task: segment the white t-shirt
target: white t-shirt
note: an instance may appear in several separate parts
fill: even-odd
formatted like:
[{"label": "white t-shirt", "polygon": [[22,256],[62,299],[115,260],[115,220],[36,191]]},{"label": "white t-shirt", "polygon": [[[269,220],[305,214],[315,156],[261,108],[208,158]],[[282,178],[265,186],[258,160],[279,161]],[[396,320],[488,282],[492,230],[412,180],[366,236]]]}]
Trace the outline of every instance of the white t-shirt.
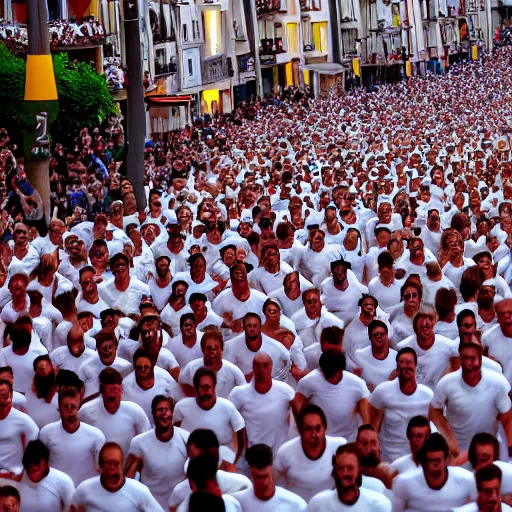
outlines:
[{"label": "white t-shirt", "polygon": [[[225,508],[225,512],[242,512],[242,509],[238,501],[231,496],[227,494],[221,496],[224,502]],[[189,512],[190,495],[188,495],[182,504],[177,508],[177,512]]]},{"label": "white t-shirt", "polygon": [[98,291],[101,298],[106,302],[109,307],[116,307],[128,314],[138,310],[138,306],[143,295],[150,296],[150,290],[147,285],[135,277],[131,275],[128,287],[125,291],[119,291],[115,285],[115,278],[101,283],[98,286]]},{"label": "white t-shirt", "polygon": [[[217,397],[227,398],[231,391],[237,386],[245,385],[246,381],[245,376],[239,368],[229,361],[223,359],[221,368],[216,374],[217,380],[216,391]],[[193,386],[193,378],[197,370],[204,366],[204,357],[190,362],[180,373],[178,381],[181,384],[185,384]]]},{"label": "white t-shirt", "polygon": [[151,296],[158,311],[162,311],[166,304],[169,298],[172,293],[172,279],[168,285],[162,288],[157,284],[156,278],[149,279],[148,285],[150,290]]},{"label": "white t-shirt", "polygon": [[480,432],[486,432],[496,436],[498,429],[497,415],[507,413],[511,407],[511,401],[508,394],[511,388],[505,377],[493,371],[484,369],[481,370],[481,380],[476,386],[472,387],[465,383],[462,377],[462,368],[457,371],[450,373],[441,379],[435,389],[432,401],[432,406],[437,409],[444,409],[446,417],[460,446],[461,450],[467,450],[474,435]]},{"label": "white t-shirt", "polygon": [[458,346],[451,340],[441,335],[436,334],[433,345],[427,350],[423,350],[418,344],[416,335],[410,336],[398,344],[398,350],[406,347],[410,347],[414,349],[417,355],[418,360],[416,377],[419,384],[423,384],[433,389],[439,381],[450,364],[451,357],[458,357]]},{"label": "white t-shirt", "polygon": [[66,345],[54,349],[50,354],[50,358],[54,366],[58,368],[72,371],[78,375],[80,366],[94,356],[95,356],[96,352],[86,346],[83,352],[79,357],[75,357],[70,353],[69,349]]},{"label": "white t-shirt", "polygon": [[130,478],[126,478],[123,487],[114,493],[107,491],[102,485],[100,481],[100,475],[85,481],[78,486],[72,497],[72,504],[80,511],[81,507],[88,512],[104,512],[117,510],[124,512],[163,512],[164,509],[160,506],[146,486]]},{"label": "white t-shirt", "polygon": [[71,500],[75,487],[70,477],[66,474],[54,468],[50,468],[48,475],[37,483],[32,482],[24,472],[19,488],[21,499],[21,503],[20,512],[32,512],[37,510],[39,512],[47,512],[68,511],[71,504]]},{"label": "white t-shirt", "polygon": [[180,320],[182,315],[187,313],[191,313],[192,311],[190,307],[186,305],[177,311],[172,308],[170,304],[167,304],[164,308],[161,313],[161,321],[170,327],[173,335],[176,336],[180,333]]},{"label": "white t-shirt", "polygon": [[241,319],[249,312],[256,313],[263,319],[262,307],[268,296],[257,290],[251,289],[249,298],[244,303],[235,297],[231,288],[229,288],[222,291],[213,302],[212,306],[215,313],[221,317],[226,313],[231,313],[233,321]]},{"label": "white t-shirt", "polygon": [[393,498],[392,502],[393,512],[448,512],[454,508],[462,505],[468,501],[476,499],[476,484],[473,474],[461,467],[447,467],[448,478],[444,486],[438,490],[434,490],[429,487],[425,479],[424,473],[422,468],[399,475],[395,479],[393,485]]},{"label": "white t-shirt", "polygon": [[376,387],[369,399],[369,403],[378,410],[384,411],[384,415],[380,434],[382,455],[385,461],[390,462],[409,452],[409,444],[406,434],[408,423],[411,418],[418,415],[428,416],[429,405],[434,393],[426,386],[419,384],[412,395],[406,395],[400,390],[399,379],[397,378],[392,381],[384,382]]},{"label": "white t-shirt", "polygon": [[140,480],[143,484],[147,485],[153,495],[162,507],[166,507],[169,498],[175,486],[186,478],[184,467],[187,456],[186,444],[190,433],[181,428],[174,427],[173,437],[167,442],[160,441],[157,437],[154,429],[134,437],[130,444],[129,453],[134,455],[143,461]]},{"label": "white t-shirt", "polygon": [[254,382],[234,388],[228,398],[244,418],[246,427],[249,447],[255,444],[263,443],[271,447],[275,454],[286,438],[288,430],[288,420],[291,402],[295,395],[293,388],[282,382],[273,380],[270,390],[264,394],[258,393],[255,389]]},{"label": "white t-shirt", "polygon": [[22,460],[25,445],[32,440],[37,439],[39,430],[36,424],[28,415],[13,408],[12,408],[6,418],[0,421],[0,472],[12,472],[18,476],[23,471]]},{"label": "white t-shirt", "polygon": [[512,361],[512,338],[504,336],[500,326],[496,325],[484,333],[482,337],[482,343],[485,348],[488,348],[488,354],[497,360],[502,364],[503,368],[507,368]]},{"label": "white t-shirt", "polygon": [[[99,392],[99,373],[108,366],[103,364],[98,354],[97,353],[79,367],[78,375],[85,385],[84,399]],[[116,356],[110,367],[118,371],[125,378],[133,369],[132,364],[123,358]]]},{"label": "white t-shirt", "polygon": [[23,355],[16,355],[13,351],[13,346],[11,344],[1,349],[0,354],[0,366],[9,366],[12,368],[14,377],[14,390],[25,394],[32,385],[32,380],[34,373],[33,362],[37,357],[48,353],[45,347],[41,344],[36,345],[31,341],[28,351]]},{"label": "white t-shirt", "polygon": [[255,268],[248,274],[248,278],[251,288],[255,289],[267,295],[283,286],[283,281],[287,274],[293,272],[293,268],[285,262],[281,261],[280,264],[280,268],[277,273],[269,273],[263,266]]},{"label": "white t-shirt", "polygon": [[400,474],[413,470],[417,469],[421,466],[415,464],[411,453],[403,456],[397,459],[390,464],[390,468],[392,472],[396,470]]},{"label": "white t-shirt", "polygon": [[141,434],[150,430],[151,425],[147,416],[143,409],[136,403],[129,401],[121,401],[118,409],[113,415],[105,409],[102,396],[86,403],[80,408],[79,415],[80,420],[101,430],[105,437],[107,442],[115,442],[121,447],[126,458],[131,440],[137,435]]},{"label": "white t-shirt", "polygon": [[154,425],[151,409],[151,404],[154,397],[158,395],[162,395],[173,398],[177,402],[183,395],[177,382],[171,376],[168,372],[157,366],[154,369],[154,384],[152,388],[144,390],[137,384],[134,371],[124,379],[123,384],[124,395],[122,399],[134,402],[140,406],[146,414],[152,426]]},{"label": "white t-shirt", "polygon": [[397,352],[390,348],[387,356],[384,360],[379,360],[374,357],[371,346],[356,350],[355,355],[355,363],[362,371],[361,377],[372,389],[376,386],[388,380],[389,376],[396,368],[396,358]]},{"label": "white t-shirt", "polygon": [[379,306],[387,313],[391,312],[401,300],[400,290],[404,283],[404,280],[395,279],[388,287],[381,283],[380,276],[377,276],[370,281],[368,285],[369,293],[378,300]]},{"label": "white t-shirt", "polygon": [[252,373],[253,360],[256,354],[260,352],[264,352],[269,355],[273,362],[272,378],[276,378],[278,375],[282,375],[285,370],[290,364],[290,353],[281,343],[262,333],[262,343],[260,349],[255,353],[247,347],[245,333],[243,332],[226,343],[225,348],[224,357],[240,368],[244,375],[248,375]]},{"label": "white t-shirt", "polygon": [[178,362],[181,368],[185,368],[188,363],[203,356],[200,343],[203,335],[201,331],[196,331],[197,336],[196,343],[190,348],[184,345],[181,333],[170,339],[167,349],[171,351],[171,352]]},{"label": "white t-shirt", "polygon": [[274,496],[266,501],[261,500],[255,496],[253,489],[248,489],[234,494],[233,496],[240,504],[243,512],[305,512],[307,508],[306,502],[299,496],[279,486],[276,486]]},{"label": "white t-shirt", "polygon": [[[252,489],[252,483],[247,477],[241,474],[218,470],[216,474],[217,483],[223,494],[230,494],[247,489]],[[185,479],[175,487],[168,502],[168,507],[178,507],[192,492],[189,480]]]},{"label": "white t-shirt", "polygon": [[370,393],[365,382],[360,378],[344,370],[341,382],[335,385],[328,382],[320,370],[316,369],[301,379],[297,387],[297,392],[302,394],[309,402],[320,407],[326,415],[327,421],[327,431],[328,435],[345,438],[350,441],[354,441],[357,433],[357,423],[354,409],[359,401],[369,397]]},{"label": "white t-shirt", "polygon": [[196,402],[196,398],[185,398],[176,404],[173,416],[174,423],[181,422],[180,426],[188,432],[192,432],[198,428],[205,428],[210,429],[216,434],[220,445],[229,445],[232,440],[234,432],[238,432],[246,426],[243,418],[232,403],[226,399],[218,397],[214,406],[209,410],[204,410],[199,407]]},{"label": "white t-shirt", "polygon": [[[479,512],[480,510],[478,505],[475,501],[466,505],[453,509],[452,512]],[[512,508],[506,504],[502,502],[501,505],[501,509],[500,507],[501,512],[512,512]]]},{"label": "white t-shirt", "polygon": [[280,447],[274,462],[274,469],[284,487],[290,491],[298,495],[307,502],[316,494],[324,490],[333,488],[334,482],[332,475],[332,458],[339,446],[346,444],[345,438],[326,436],[326,449],[319,459],[315,460],[308,459],[303,450],[300,437],[295,438],[287,442]]},{"label": "white t-shirt", "polygon": [[50,423],[56,422],[61,418],[58,410],[58,393],[55,393],[50,403],[48,403],[42,398],[38,398],[33,391],[31,387],[26,394],[26,410],[30,417],[34,420],[38,427],[40,429]]},{"label": "white t-shirt", "polygon": [[307,509],[308,512],[338,512],[342,511],[373,512],[392,512],[390,500],[377,492],[363,488],[359,489],[360,494],[358,499],[354,505],[346,505],[341,502],[338,496],[336,489],[332,490],[326,490],[313,497],[309,503]]},{"label": "white t-shirt", "polygon": [[39,439],[47,446],[50,452],[50,465],[62,471],[71,477],[75,486],[97,474],[97,461],[99,453],[105,441],[105,437],[99,429],[85,423],[81,422],[78,430],[71,434],[65,431],[62,425],[62,421],[58,421],[47,425],[42,429],[39,435]]},{"label": "white t-shirt", "polygon": [[84,300],[80,294],[76,301],[77,313],[85,312],[89,312],[93,314],[95,318],[99,319],[102,311],[106,310],[109,307],[105,301],[98,296],[97,302],[93,304]]}]

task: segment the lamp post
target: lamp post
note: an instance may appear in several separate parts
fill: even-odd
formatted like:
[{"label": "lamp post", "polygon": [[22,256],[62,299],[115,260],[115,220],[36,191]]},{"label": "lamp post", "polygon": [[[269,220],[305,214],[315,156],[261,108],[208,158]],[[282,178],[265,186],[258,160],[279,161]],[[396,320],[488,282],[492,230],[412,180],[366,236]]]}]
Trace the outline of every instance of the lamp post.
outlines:
[{"label": "lamp post", "polygon": [[49,174],[50,152],[50,146],[47,134],[48,123],[52,121],[58,109],[58,96],[50,48],[48,29],[48,9],[46,0],[28,0],[28,52],[26,68],[25,101],[25,114],[28,127],[25,138],[26,175],[32,186],[39,194],[43,203],[44,219],[48,225],[50,217],[50,178]]}]

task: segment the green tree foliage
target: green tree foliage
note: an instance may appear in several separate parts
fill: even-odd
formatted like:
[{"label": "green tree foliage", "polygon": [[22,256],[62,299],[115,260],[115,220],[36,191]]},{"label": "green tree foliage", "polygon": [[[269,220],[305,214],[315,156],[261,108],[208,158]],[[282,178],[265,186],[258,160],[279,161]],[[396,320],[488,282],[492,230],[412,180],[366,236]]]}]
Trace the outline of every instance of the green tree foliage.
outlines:
[{"label": "green tree foliage", "polygon": [[[59,98],[59,113],[56,122],[50,127],[50,131],[55,140],[64,141],[70,137],[75,136],[80,129],[86,126],[90,127],[99,125],[111,114],[116,113],[116,109],[109,91],[104,75],[98,73],[87,63],[71,62],[65,52],[53,56],[53,62]],[[19,139],[28,126],[24,113],[29,114],[32,118],[32,111],[24,108],[24,94],[26,65],[25,60],[12,54],[4,45],[0,43],[0,126],[6,127],[12,139]]]}]

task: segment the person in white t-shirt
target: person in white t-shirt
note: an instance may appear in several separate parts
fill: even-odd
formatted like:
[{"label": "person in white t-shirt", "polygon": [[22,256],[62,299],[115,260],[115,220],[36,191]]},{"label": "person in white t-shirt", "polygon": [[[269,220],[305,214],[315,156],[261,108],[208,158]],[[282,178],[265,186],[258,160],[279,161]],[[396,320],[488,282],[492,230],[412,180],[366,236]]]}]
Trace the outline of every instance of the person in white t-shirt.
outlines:
[{"label": "person in white t-shirt", "polygon": [[36,510],[40,512],[55,512],[60,511],[65,512],[69,510],[72,497],[75,487],[70,477],[61,471],[50,467],[49,463],[50,455],[49,450],[41,440],[33,440],[28,443],[23,458],[24,473],[20,482],[21,507],[19,512],[31,512]]},{"label": "person in white t-shirt", "polygon": [[386,313],[390,313],[400,302],[401,298],[400,293],[401,288],[404,282],[403,279],[396,279],[393,259],[389,252],[385,251],[379,254],[377,258],[378,268],[379,275],[375,277],[369,282],[368,287],[369,293],[378,300],[380,306]]},{"label": "person in white t-shirt", "polygon": [[54,366],[57,371],[61,369],[72,371],[77,374],[78,374],[80,366],[85,362],[95,356],[95,351],[90,348],[86,347],[84,340],[84,334],[79,324],[77,323],[71,327],[67,335],[67,343],[65,346],[61,346],[53,350],[50,355],[51,360]]},{"label": "person in white t-shirt", "polygon": [[20,501],[21,503],[20,495],[15,482],[8,480],[2,479],[0,482],[0,510],[8,512],[20,512]]},{"label": "person in white t-shirt", "polygon": [[475,475],[476,484],[478,493],[476,501],[455,509],[451,512],[511,512],[512,508],[502,502],[501,495],[502,471],[496,464],[491,464],[478,470]]},{"label": "person in white t-shirt", "polygon": [[12,383],[6,380],[0,380],[0,478],[12,478],[21,474],[22,470],[22,457],[25,446],[30,441],[37,438],[39,431],[38,427],[28,415],[17,410],[12,407],[12,402],[13,390]]},{"label": "person in white t-shirt", "polygon": [[253,488],[249,489],[233,494],[233,496],[240,504],[243,512],[305,512],[307,507],[306,502],[299,496],[275,484],[272,467],[273,463],[273,454],[272,450],[268,445],[262,444],[255,444],[247,450],[245,457],[248,464],[253,484]]},{"label": "person in white t-shirt", "polygon": [[[291,387],[285,383],[272,379],[272,359],[265,352],[259,352],[253,359],[253,378],[251,383],[236,387],[231,392],[228,398],[234,405],[243,417],[246,425],[248,443],[249,447],[260,443],[264,443],[272,448],[274,454],[285,441],[288,430],[291,405],[295,392]],[[269,423],[268,418],[273,418]]]},{"label": "person in white t-shirt", "polygon": [[482,343],[484,347],[486,355],[501,363],[503,368],[507,368],[512,362],[512,299],[505,299],[495,304],[495,309],[498,320],[498,324],[485,332],[482,337]]},{"label": "person in white t-shirt", "polygon": [[362,479],[361,470],[356,448],[354,444],[348,444],[338,447],[332,459],[333,475],[335,486],[334,490],[328,489],[321,492],[314,496],[310,501],[307,508],[307,512],[335,512],[347,510],[356,510],[360,512],[392,512],[391,503],[388,498],[377,492],[362,487]]},{"label": "person in white t-shirt", "polygon": [[356,413],[361,416],[363,424],[370,423],[370,418],[368,400],[370,393],[364,381],[352,373],[345,371],[345,355],[334,350],[324,351],[320,358],[320,369],[314,370],[299,381],[295,397],[292,404],[295,417],[298,418],[301,410],[307,403],[315,404],[321,408],[326,415],[328,424],[327,433],[332,436],[343,437],[349,440],[355,440],[357,432]]},{"label": "person in white t-shirt", "polygon": [[86,312],[91,312],[97,320],[98,318],[99,320],[101,312],[109,307],[105,301],[99,296],[97,280],[95,280],[96,272],[92,266],[86,266],[79,270],[79,282],[81,291],[76,300],[77,313]]},{"label": "person in white t-shirt", "polygon": [[190,432],[198,428],[208,428],[214,431],[218,438],[221,445],[230,446],[235,432],[237,437],[237,452],[232,463],[237,463],[246,446],[246,436],[245,423],[243,418],[232,403],[226,399],[216,397],[215,389],[217,381],[215,371],[202,367],[195,372],[193,382],[196,393],[196,398],[184,398],[177,404],[174,413],[174,424]]},{"label": "person in white t-shirt", "polygon": [[157,310],[160,311],[165,307],[172,292],[172,277],[170,271],[171,258],[167,255],[161,255],[155,259],[156,277],[151,278],[148,283],[149,289]]},{"label": "person in white t-shirt", "polygon": [[97,460],[99,452],[105,441],[105,437],[100,430],[79,420],[78,413],[81,401],[80,394],[76,388],[69,387],[59,392],[59,409],[61,420],[47,425],[40,431],[39,438],[48,448],[50,452],[50,461],[51,465],[69,475],[76,486],[88,478],[95,476],[97,472]]},{"label": "person in white t-shirt", "polygon": [[203,454],[192,459],[188,465],[187,472],[187,476],[192,490],[192,494],[188,495],[177,509],[177,512],[191,512],[209,510],[221,510],[225,512],[242,512],[242,509],[238,501],[228,494],[223,494],[217,480],[217,461],[214,456],[207,454]]},{"label": "person in white t-shirt", "polygon": [[[213,431],[208,429],[196,429],[190,435],[187,442],[187,453],[190,460],[203,455],[210,455],[216,459],[218,468],[227,467],[227,462],[221,459],[221,451],[217,437]],[[223,494],[232,494],[239,491],[252,488],[250,480],[245,476],[239,473],[218,469],[216,476],[218,485]],[[192,491],[189,480],[187,479],[175,486],[168,502],[168,507],[171,512],[175,512],[178,506],[190,495]]]},{"label": "person in white t-shirt", "polygon": [[96,347],[97,353],[80,366],[78,373],[85,386],[84,397],[86,399],[90,397],[96,397],[99,392],[99,387],[98,376],[103,369],[109,367],[118,370],[122,376],[126,376],[133,371],[132,364],[122,358],[117,356],[117,347],[118,341],[114,330],[109,328],[103,328],[96,336]]},{"label": "person in white t-shirt", "polygon": [[45,425],[59,420],[57,387],[56,380],[56,375],[49,356],[46,354],[36,358],[33,365],[34,371],[32,386],[26,393],[26,408],[27,412],[41,430]]},{"label": "person in white t-shirt", "polygon": [[140,481],[145,484],[162,507],[167,507],[167,503],[174,487],[185,479],[184,465],[187,458],[187,442],[189,433],[181,428],[173,426],[174,401],[170,398],[159,395],[154,398],[151,406],[154,420],[155,428],[133,438],[130,445],[125,475],[131,478],[135,478],[136,472],[140,471]]},{"label": "person in white t-shirt", "polygon": [[114,443],[106,443],[99,454],[99,466],[101,470],[101,475],[86,480],[77,487],[72,497],[70,512],[110,512],[114,510],[125,512],[163,512],[164,510],[155,499],[148,488],[140,482],[126,477],[123,473],[123,453],[120,447]]},{"label": "person in white t-shirt", "polygon": [[360,374],[355,370],[366,383],[371,392],[376,386],[388,380],[391,374],[396,368],[396,360],[397,352],[389,347],[388,328],[387,324],[380,320],[376,319],[371,321],[368,327],[368,334],[371,344],[370,346],[355,351],[355,362],[360,372]]},{"label": "person in white t-shirt", "polygon": [[167,347],[172,353],[178,362],[181,368],[183,368],[192,361],[202,356],[200,341],[204,333],[197,331],[197,324],[193,313],[190,312],[182,314],[179,323],[181,332],[170,340]]},{"label": "person in white t-shirt", "polygon": [[150,430],[151,425],[147,416],[143,409],[136,402],[122,400],[123,392],[123,377],[117,370],[111,367],[106,367],[99,375],[99,383],[100,397],[94,399],[83,404],[80,409],[79,414],[80,420],[101,430],[105,436],[107,442],[114,442],[119,444],[126,458],[132,438]]},{"label": "person in white t-shirt", "polygon": [[346,438],[326,436],[327,422],[324,412],[317,405],[308,405],[302,409],[297,422],[300,436],[284,443],[279,449],[274,462],[275,472],[278,478],[277,483],[293,493],[298,495],[307,502],[316,494],[324,490],[333,488],[333,481],[331,465],[332,457],[339,446],[346,444]]},{"label": "person in white t-shirt", "polygon": [[138,404],[143,409],[150,421],[153,419],[151,407],[152,402],[155,396],[162,395],[172,398],[176,401],[180,399],[183,395],[178,384],[167,371],[155,365],[150,355],[143,349],[138,349],[133,356],[133,364],[135,371],[127,376],[123,381],[124,395],[124,399]]},{"label": "person in white t-shirt", "polygon": [[214,326],[209,326],[205,330],[200,343],[203,357],[192,361],[180,372],[179,381],[185,395],[190,397],[195,395],[195,390],[193,386],[193,378],[197,370],[203,366],[211,369],[216,372],[217,380],[217,386],[216,391],[218,396],[222,398],[227,398],[230,393],[236,386],[240,386],[246,384],[246,380],[244,375],[238,367],[229,361],[223,359],[224,343],[224,338],[220,330]]},{"label": "person in white t-shirt", "polygon": [[473,475],[468,471],[459,467],[448,466],[447,461],[449,453],[448,445],[442,435],[438,433],[433,433],[424,444],[419,458],[422,468],[407,472],[396,477],[393,486],[392,512],[448,512],[476,498],[476,487]]},{"label": "person in white t-shirt", "polygon": [[424,416],[418,415],[410,419],[407,428],[407,438],[409,442],[410,453],[398,458],[391,463],[389,467],[391,472],[401,474],[419,468],[420,464],[419,459],[419,454],[425,442],[431,434],[431,429],[429,420]]},{"label": "person in white t-shirt", "polygon": [[[499,421],[503,424],[506,433],[510,433],[511,401],[509,397],[510,385],[503,375],[488,369],[482,369],[483,348],[476,338],[471,341],[463,341],[459,346],[461,369],[447,375],[440,380],[435,389],[429,413],[431,419],[448,441],[451,455],[457,457],[460,451],[466,451],[475,433],[486,432],[497,436]],[[507,447],[512,445],[512,439],[508,439]]]},{"label": "person in white t-shirt", "polygon": [[422,415],[427,416],[430,402],[434,393],[426,386],[417,383],[416,378],[417,357],[414,349],[407,347],[400,350],[396,356],[397,372],[398,376],[394,380],[381,383],[374,390],[369,400],[371,411],[372,423],[375,429],[380,432],[383,460],[390,462],[403,455],[407,454],[409,448],[406,436],[406,431],[409,420],[416,415]]}]

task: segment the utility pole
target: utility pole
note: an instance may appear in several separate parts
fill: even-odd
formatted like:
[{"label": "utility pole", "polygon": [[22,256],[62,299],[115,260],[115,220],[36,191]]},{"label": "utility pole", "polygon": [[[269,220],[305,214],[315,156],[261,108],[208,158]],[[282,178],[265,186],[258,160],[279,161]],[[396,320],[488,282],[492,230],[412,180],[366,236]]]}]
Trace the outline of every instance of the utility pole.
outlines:
[{"label": "utility pole", "polygon": [[44,218],[48,225],[50,218],[50,178],[49,174],[50,146],[47,134],[48,124],[52,122],[56,116],[58,109],[58,97],[48,34],[48,9],[46,0],[28,0],[28,52],[26,68],[25,101],[25,116],[29,127],[25,136],[25,143],[26,171],[27,177],[33,188],[38,192],[43,202]]},{"label": "utility pole", "polygon": [[142,7],[137,0],[125,0],[123,6],[124,28],[126,55],[127,75],[130,86],[128,90],[127,107],[127,140],[128,144],[127,161],[127,177],[133,184],[139,210],[146,207],[146,198],[144,188],[144,150],[146,117],[144,99],[144,92],[142,72],[142,58],[139,20]]}]

